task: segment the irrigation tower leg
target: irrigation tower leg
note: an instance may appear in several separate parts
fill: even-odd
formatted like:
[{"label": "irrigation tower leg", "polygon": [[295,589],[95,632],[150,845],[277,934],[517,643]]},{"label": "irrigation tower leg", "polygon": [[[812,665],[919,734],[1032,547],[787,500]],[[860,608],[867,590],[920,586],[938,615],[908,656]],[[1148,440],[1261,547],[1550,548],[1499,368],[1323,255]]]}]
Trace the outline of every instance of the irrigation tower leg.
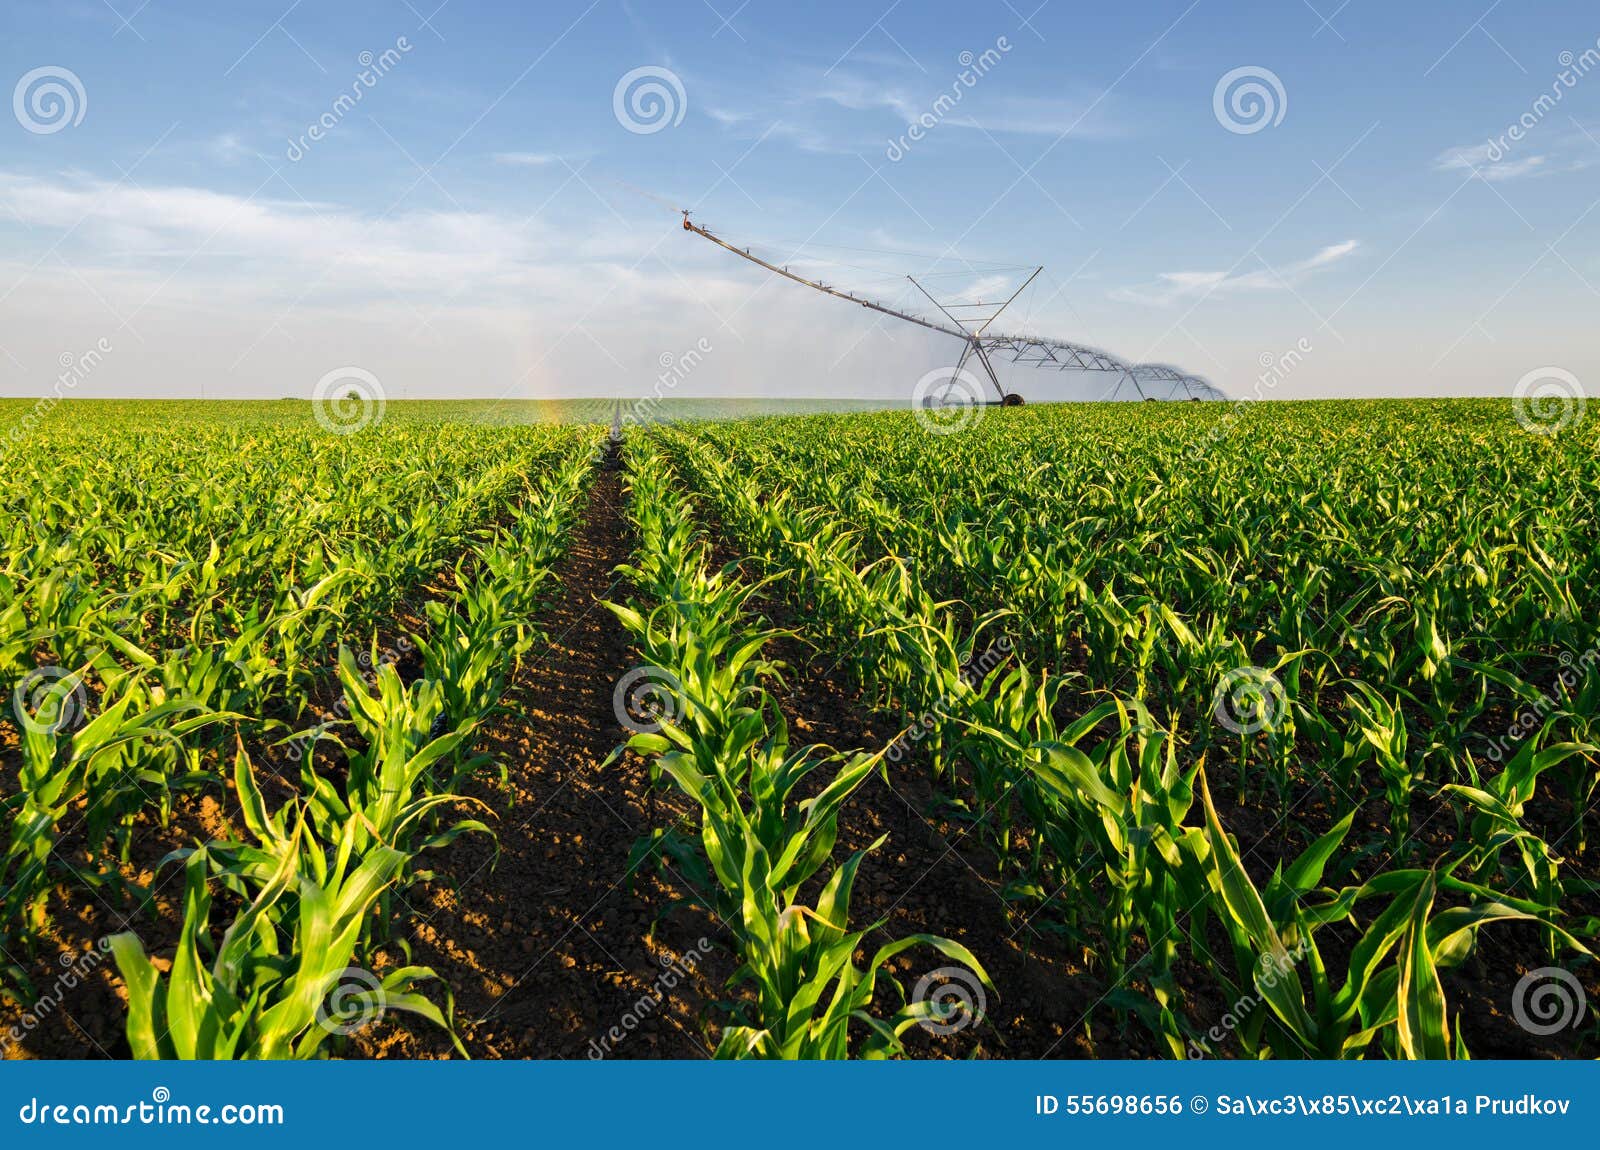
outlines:
[{"label": "irrigation tower leg", "polygon": [[1006,394],[987,355],[977,341],[974,340],[968,345],[981,361],[996,391],[999,402],[1003,403]]},{"label": "irrigation tower leg", "polygon": [[956,382],[959,378],[972,352],[973,344],[969,341],[963,348],[962,354],[946,386],[940,393],[939,400],[940,405],[948,405],[950,394],[956,388]]}]

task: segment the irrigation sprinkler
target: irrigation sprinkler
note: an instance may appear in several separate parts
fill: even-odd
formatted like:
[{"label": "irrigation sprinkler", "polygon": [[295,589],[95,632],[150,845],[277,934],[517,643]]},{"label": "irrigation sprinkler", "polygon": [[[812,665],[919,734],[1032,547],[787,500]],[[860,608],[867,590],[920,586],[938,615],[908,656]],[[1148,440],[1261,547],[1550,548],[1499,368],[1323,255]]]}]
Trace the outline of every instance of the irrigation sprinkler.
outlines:
[{"label": "irrigation sprinkler", "polygon": [[[1016,364],[1060,371],[1095,372],[1117,377],[1109,398],[1115,398],[1129,385],[1141,400],[1164,398],[1150,393],[1164,384],[1167,388],[1166,399],[1184,398],[1198,400],[1226,400],[1227,396],[1207,380],[1165,363],[1130,363],[1109,353],[1071,341],[989,331],[994,322],[1045,269],[1036,266],[1024,283],[1002,302],[942,302],[912,276],[905,277],[937,308],[946,322],[907,312],[808,278],[731,243],[691,219],[689,210],[682,210],[683,228],[772,273],[827,295],[962,340],[963,348],[946,391],[953,387],[970,362],[978,365],[994,395],[983,402],[1000,406],[1021,406],[1022,396],[1005,391],[993,364],[1001,356]],[[978,310],[975,315],[957,317],[955,310]]]}]

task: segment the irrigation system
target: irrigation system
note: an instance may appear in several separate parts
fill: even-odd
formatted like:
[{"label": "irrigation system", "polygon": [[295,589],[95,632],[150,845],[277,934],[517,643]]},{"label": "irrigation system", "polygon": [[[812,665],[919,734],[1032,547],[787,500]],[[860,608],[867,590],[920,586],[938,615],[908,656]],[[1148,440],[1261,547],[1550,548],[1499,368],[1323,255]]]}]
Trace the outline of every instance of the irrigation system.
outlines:
[{"label": "irrigation system", "polygon": [[1226,400],[1227,396],[1204,378],[1163,363],[1131,363],[1104,351],[1066,340],[991,331],[993,323],[1044,270],[1036,266],[1026,280],[1002,302],[940,302],[916,277],[905,277],[936,308],[944,320],[917,315],[806,277],[725,240],[690,218],[690,211],[683,210],[683,228],[772,273],[841,300],[962,340],[963,350],[942,394],[925,397],[930,403],[945,403],[968,377],[968,362],[979,365],[994,396],[966,398],[1004,405],[1022,404],[1021,396],[1005,391],[993,364],[998,359],[1042,369],[1100,373],[1117,378],[1108,398],[1115,399],[1127,385],[1142,399]]}]

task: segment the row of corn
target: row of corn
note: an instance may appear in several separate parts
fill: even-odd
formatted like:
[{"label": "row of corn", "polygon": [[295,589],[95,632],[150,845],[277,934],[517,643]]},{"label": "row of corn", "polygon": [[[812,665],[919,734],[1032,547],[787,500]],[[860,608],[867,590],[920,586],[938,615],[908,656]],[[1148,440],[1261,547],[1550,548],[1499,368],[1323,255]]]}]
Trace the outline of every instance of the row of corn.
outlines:
[{"label": "row of corn", "polygon": [[[105,890],[103,897],[140,896],[122,880],[136,824],[147,813],[166,823],[179,796],[221,786],[237,724],[266,739],[303,725],[341,635],[370,633],[424,582],[448,571],[452,557],[490,543],[485,526],[520,496],[527,473],[542,475],[572,454],[578,437],[569,429],[389,430],[355,437],[311,436],[291,430],[196,427],[183,442],[146,432],[117,437],[110,428],[87,426],[29,453],[0,482],[0,501],[23,509],[0,519],[0,676],[11,697],[0,719],[16,730],[16,788],[0,807],[0,942],[8,954],[22,955],[48,921],[50,891],[62,880]],[[26,1000],[31,992],[21,963],[0,964],[0,994]]]},{"label": "row of corn", "polygon": [[841,809],[872,775],[881,755],[790,746],[787,724],[769,687],[780,669],[761,653],[777,634],[752,616],[748,603],[760,586],[741,583],[732,567],[714,570],[685,498],[662,455],[649,441],[634,441],[627,451],[630,520],[637,535],[635,563],[623,569],[636,592],[633,605],[610,604],[668,693],[649,729],[628,743],[693,804],[701,854],[683,873],[702,876],[701,898],[726,926],[742,964],[731,982],[749,989],[722,1030],[717,1057],[803,1059],[892,1056],[904,1052],[903,1037],[918,1021],[938,1021],[942,1007],[935,1001],[909,1001],[888,965],[911,947],[928,946],[988,979],[973,954],[949,939],[919,933],[867,948],[883,922],[851,927],[851,895],[860,866],[884,839],[839,860],[836,850]]},{"label": "row of corn", "polygon": [[359,656],[341,645],[337,673],[345,718],[326,721],[280,740],[300,750],[297,794],[272,809],[242,739],[236,745],[232,777],[244,833],[175,852],[165,862],[183,867],[182,925],[171,962],[150,958],[135,932],[115,935],[109,945],[128,991],[127,1040],[138,1058],[260,1059],[313,1057],[382,1011],[411,1011],[452,1032],[449,988],[442,1007],[420,990],[435,974],[406,960],[407,947],[394,934],[398,898],[419,876],[418,857],[467,833],[493,834],[481,819],[460,816],[475,804],[458,793],[464,781],[489,763],[472,749],[479,726],[495,711],[511,671],[536,640],[531,624],[593,466],[587,452],[573,451],[529,480],[504,521],[456,563],[453,592],[426,605],[427,633],[414,637],[422,668],[408,683],[392,659]]},{"label": "row of corn", "polygon": [[[1068,678],[1030,669],[995,633],[1006,616],[996,613],[963,625],[955,604],[935,600],[897,558],[862,561],[857,534],[826,508],[799,505],[779,483],[777,495],[694,436],[672,435],[672,451],[737,545],[763,566],[812,623],[816,639],[846,657],[882,706],[898,709],[910,723],[897,748],[921,747],[947,792],[976,814],[976,828],[1014,874],[1009,892],[1021,902],[1048,907],[1107,969],[1107,1007],[1139,1016],[1173,1056],[1208,1052],[1213,1044],[1202,1019],[1188,1017],[1176,974],[1181,960],[1196,963],[1238,1009],[1244,1021],[1227,1036],[1245,1055],[1320,1058],[1360,1057],[1374,1048],[1396,1057],[1466,1057],[1466,1046],[1450,1015],[1439,973],[1466,960],[1484,924],[1526,919],[1572,954],[1588,953],[1562,924],[1560,906],[1531,892],[1515,896],[1494,884],[1500,855],[1531,848],[1507,829],[1541,773],[1585,749],[1579,745],[1529,746],[1475,798],[1504,815],[1500,822],[1472,826],[1470,846],[1432,867],[1395,867],[1335,888],[1323,884],[1330,862],[1339,858],[1354,818],[1352,810],[1263,882],[1252,878],[1239,844],[1221,825],[1200,758],[1180,753],[1180,738],[1137,701],[1104,696],[1069,721]],[[1340,971],[1318,945],[1343,926],[1357,939]]]}]

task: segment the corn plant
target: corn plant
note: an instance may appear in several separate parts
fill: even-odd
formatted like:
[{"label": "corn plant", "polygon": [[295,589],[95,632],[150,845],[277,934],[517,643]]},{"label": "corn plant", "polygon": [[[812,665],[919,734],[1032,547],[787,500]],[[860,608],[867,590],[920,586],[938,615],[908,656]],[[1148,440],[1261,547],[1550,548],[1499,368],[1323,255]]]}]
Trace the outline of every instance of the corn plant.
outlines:
[{"label": "corn plant", "polygon": [[[631,453],[633,518],[641,533],[641,553],[676,556],[672,566],[656,563],[631,569],[640,589],[665,595],[648,613],[616,604],[610,606],[650,658],[670,672],[676,715],[661,717],[658,731],[638,733],[628,743],[697,805],[702,848],[716,887],[715,906],[734,932],[742,964],[732,981],[755,986],[755,1020],[724,1028],[718,1057],[839,1058],[849,1056],[851,1022],[868,1028],[859,1055],[881,1057],[904,1052],[901,1037],[908,1028],[936,1016],[937,1003],[909,1002],[883,967],[897,954],[920,943],[971,967],[986,985],[988,977],[968,950],[951,940],[919,934],[882,945],[863,969],[855,965],[854,952],[881,923],[851,932],[848,922],[851,891],[860,862],[883,840],[833,868],[814,906],[801,902],[801,888],[832,861],[841,807],[870,776],[882,755],[825,753],[814,746],[790,750],[786,721],[763,684],[773,669],[758,656],[772,633],[744,625],[738,615],[751,593],[736,586],[728,569],[712,574],[658,458],[638,449]],[[892,984],[902,1003],[886,1020],[872,1011],[881,985]],[[800,798],[801,786],[815,770],[831,766],[834,775],[809,798]]]},{"label": "corn plant", "polygon": [[[323,839],[299,801],[269,813],[243,749],[236,758],[234,777],[251,843],[221,842],[178,853],[185,865],[184,918],[176,952],[165,974],[145,953],[136,933],[114,935],[110,947],[129,994],[128,1039],[135,1058],[236,1059],[310,1058],[351,1023],[390,1009],[415,1013],[450,1031],[447,1014],[415,989],[434,975],[427,968],[407,966],[359,980],[359,990],[344,985],[373,909],[402,873],[409,856],[378,842],[360,849],[361,820],[347,820],[336,838]],[[221,884],[242,906],[219,937],[212,925],[212,881]]]},{"label": "corn plant", "polygon": [[[1438,868],[1387,871],[1358,886],[1318,893],[1326,866],[1350,831],[1350,814],[1312,844],[1286,868],[1277,867],[1263,890],[1250,879],[1236,845],[1220,824],[1202,770],[1199,780],[1205,815],[1210,910],[1223,925],[1234,949],[1236,974],[1222,983],[1246,1018],[1237,1035],[1247,1054],[1334,1059],[1360,1057],[1377,1040],[1396,1058],[1466,1058],[1466,1048],[1450,1021],[1438,971],[1458,964],[1470,954],[1479,928],[1495,922],[1520,920],[1544,923],[1581,951],[1582,946],[1549,920],[1553,910],[1534,901],[1514,898],[1452,876],[1460,860]],[[1350,954],[1342,981],[1335,983],[1317,945],[1315,931],[1330,922],[1351,921],[1373,901],[1384,904],[1368,921]],[[1467,905],[1435,910],[1440,890],[1468,900]]]}]

